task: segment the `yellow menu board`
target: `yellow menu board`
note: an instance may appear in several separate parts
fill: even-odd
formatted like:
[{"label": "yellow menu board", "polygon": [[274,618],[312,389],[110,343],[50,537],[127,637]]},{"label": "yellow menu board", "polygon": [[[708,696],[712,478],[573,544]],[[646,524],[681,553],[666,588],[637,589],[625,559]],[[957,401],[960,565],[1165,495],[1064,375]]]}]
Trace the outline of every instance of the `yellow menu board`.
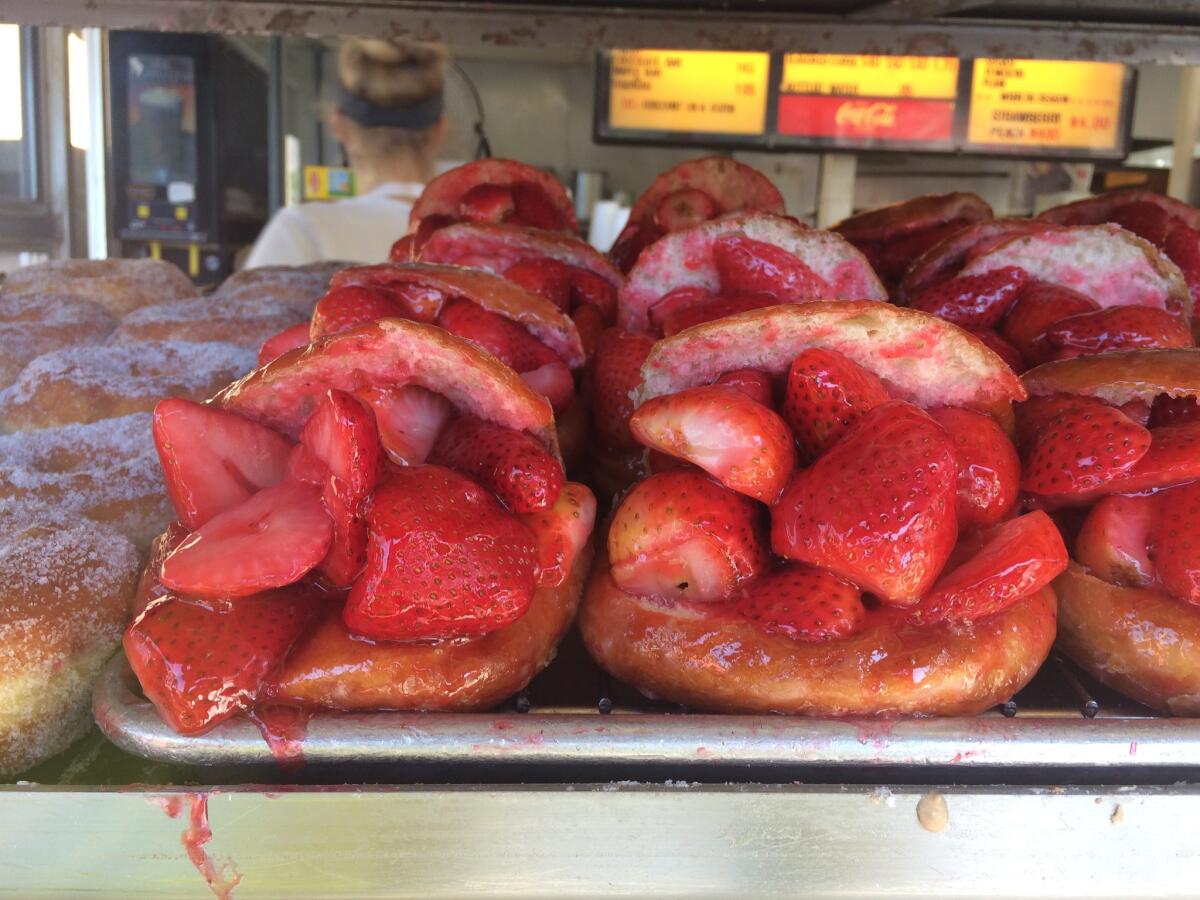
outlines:
[{"label": "yellow menu board", "polygon": [[956,98],[959,59],[951,57],[927,57],[829,54],[784,54],[781,93],[854,97],[931,99],[952,100]]},{"label": "yellow menu board", "polygon": [[656,132],[682,132],[739,135],[757,135],[765,132],[768,88],[769,54],[750,52],[651,50],[613,50],[611,56],[611,69],[609,91],[609,123],[612,128]]},{"label": "yellow menu board", "polygon": [[1118,63],[1009,59],[974,59],[966,144],[1022,148],[1116,150],[1122,143],[1121,125],[1124,119],[1122,105],[1126,66]]}]

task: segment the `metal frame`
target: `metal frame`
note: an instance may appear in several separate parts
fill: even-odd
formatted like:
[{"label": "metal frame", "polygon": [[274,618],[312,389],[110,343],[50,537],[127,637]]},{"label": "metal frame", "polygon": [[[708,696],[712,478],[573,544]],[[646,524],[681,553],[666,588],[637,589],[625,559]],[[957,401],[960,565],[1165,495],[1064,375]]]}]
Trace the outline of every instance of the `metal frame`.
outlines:
[{"label": "metal frame", "polygon": [[[1144,5],[1156,14],[1151,22],[1088,22],[1090,7],[1104,12],[1117,6],[1100,0],[1044,6],[1040,21],[992,20],[960,16],[978,5],[968,0],[895,0],[863,4],[848,3],[848,16],[806,14],[779,7],[744,4],[734,9],[701,2],[668,6],[658,3],[617,6],[421,0],[310,0],[304,3],[275,0],[104,0],[0,0],[0,20],[34,24],[102,25],[112,28],[149,28],[213,32],[311,35],[380,34],[450,43],[457,50],[492,48],[567,48],[577,52],[614,47],[652,47],[772,50],[1069,59],[1108,59],[1130,63],[1200,64],[1200,31],[1190,6],[1171,0]],[[1008,4],[994,1],[984,9],[1002,9]]]}]

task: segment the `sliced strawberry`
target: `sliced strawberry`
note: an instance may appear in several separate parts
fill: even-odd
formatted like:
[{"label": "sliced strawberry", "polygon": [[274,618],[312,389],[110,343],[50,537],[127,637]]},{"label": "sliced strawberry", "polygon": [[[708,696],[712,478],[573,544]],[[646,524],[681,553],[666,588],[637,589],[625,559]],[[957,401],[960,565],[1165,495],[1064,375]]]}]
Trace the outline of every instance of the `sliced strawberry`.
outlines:
[{"label": "sliced strawberry", "polygon": [[405,385],[394,388],[361,388],[356,393],[359,399],[367,403],[373,411],[381,444],[390,459],[402,465],[418,465],[426,460],[444,426],[453,417],[454,409],[448,400],[441,395],[416,385]]},{"label": "sliced strawberry", "polygon": [[1154,583],[1156,576],[1155,566],[1149,555],[1148,545],[1159,497],[1167,495],[1133,496],[1112,495],[1101,499],[1088,514],[1075,539],[1075,558],[1095,576],[1111,583],[1125,586],[1148,587]]},{"label": "sliced strawberry", "polygon": [[928,286],[913,299],[911,305],[915,308],[932,314],[969,329],[995,328],[1008,312],[1028,280],[1028,273],[1019,267],[1009,266],[976,275],[959,276]]},{"label": "sliced strawberry", "polygon": [[610,282],[593,272],[581,267],[571,267],[571,300],[573,307],[588,305],[594,306],[601,314],[606,324],[614,324],[617,317],[617,290]]},{"label": "sliced strawberry", "polygon": [[717,380],[716,384],[725,385],[738,389],[747,396],[767,407],[773,407],[774,385],[771,376],[762,370],[754,369],[739,369],[722,374]]},{"label": "sliced strawberry", "polygon": [[560,360],[556,359],[535,369],[520,372],[522,378],[529,386],[549,400],[556,414],[565,410],[575,399],[575,389],[574,378],[569,368]]},{"label": "sliced strawberry", "polygon": [[1079,314],[1059,321],[1045,332],[1043,339],[1053,358],[1059,359],[1082,355],[1124,350],[1146,349],[1190,348],[1196,346],[1189,327],[1184,320],[1164,310],[1138,306],[1119,306]]},{"label": "sliced strawberry", "polygon": [[510,189],[515,209],[512,221],[529,227],[555,231],[560,231],[569,227],[559,209],[551,200],[541,186],[529,181],[519,181],[511,184]]},{"label": "sliced strawberry", "polygon": [[1159,205],[1148,201],[1139,201],[1119,205],[1112,210],[1108,219],[1159,247],[1163,246],[1170,230],[1175,227],[1176,220]]},{"label": "sliced strawberry", "polygon": [[512,218],[516,210],[515,199],[512,191],[507,187],[490,183],[476,184],[459,199],[458,210],[459,214],[468,221],[475,223],[502,223]]},{"label": "sliced strawberry", "polygon": [[320,595],[310,589],[291,588],[271,591],[233,601],[201,601],[166,595],[153,603],[128,627],[124,637],[125,653],[146,697],[152,702],[166,723],[179,734],[200,734],[233,715],[254,705],[268,679],[278,668],[294,643],[306,630],[324,604]]},{"label": "sliced strawberry", "polygon": [[258,352],[257,362],[260,367],[265,365],[287,352],[291,350],[307,346],[310,342],[310,323],[302,322],[278,333],[265,341]]},{"label": "sliced strawberry", "polygon": [[564,263],[549,257],[525,259],[505,269],[504,276],[507,280],[517,283],[529,291],[555,304],[560,310],[568,311],[571,303],[572,287],[572,268]]},{"label": "sliced strawberry", "polygon": [[628,274],[637,261],[642,251],[663,236],[663,231],[650,220],[639,222],[630,222],[620,233],[609,252],[609,257],[617,269],[624,274]]},{"label": "sliced strawberry", "polygon": [[770,409],[734,387],[722,385],[710,385],[683,390],[674,394],[650,399],[640,406],[630,420],[630,430],[643,445],[684,459],[702,468],[726,487],[767,503],[772,502],[787,483],[795,464],[792,435],[783,419]]},{"label": "sliced strawberry", "polygon": [[1195,396],[1187,396],[1173,397],[1167,394],[1160,394],[1154,401],[1150,409],[1149,426],[1153,428],[1158,426],[1200,421],[1200,403]]},{"label": "sliced strawberry", "polygon": [[434,287],[416,282],[396,282],[389,283],[386,289],[389,297],[399,305],[402,317],[431,324],[436,322],[441,310],[447,301],[446,294]]},{"label": "sliced strawberry", "polygon": [[818,642],[847,637],[860,630],[865,625],[866,613],[858,588],[827,571],[799,563],[789,563],[761,576],[730,598],[729,606],[768,634],[779,634],[798,641]]},{"label": "sliced strawberry", "polygon": [[1150,552],[1156,566],[1159,582],[1175,597],[1191,604],[1200,605],[1200,481],[1174,488],[1157,495],[1156,508],[1150,530]]},{"label": "sliced strawberry", "polygon": [[722,300],[720,296],[702,287],[691,285],[676,288],[659,298],[649,310],[648,314],[652,324],[661,331],[668,317],[684,309],[710,302]]},{"label": "sliced strawberry", "polygon": [[478,344],[518,372],[526,372],[558,360],[556,355],[521,326],[468,300],[457,300],[447,305],[440,314],[438,324],[452,333]]},{"label": "sliced strawberry", "polygon": [[[1194,308],[1200,309],[1200,232],[1181,224],[1173,228],[1166,237],[1164,248],[1166,254],[1182,271],[1192,299]],[[1173,312],[1183,312],[1174,308]]]},{"label": "sliced strawberry", "polygon": [[388,262],[399,263],[404,263],[416,260],[416,233],[404,235],[404,236],[394,242],[389,250],[388,257]]},{"label": "sliced strawberry", "polygon": [[637,595],[704,602],[722,599],[765,567],[768,561],[761,525],[761,509],[752,500],[726,489],[702,473],[682,470],[655,474],[638,483],[625,497],[614,515],[607,540],[613,579],[622,589]]},{"label": "sliced strawberry", "polygon": [[1036,439],[1059,414],[1066,410],[1083,408],[1101,411],[1112,408],[1101,401],[1091,397],[1069,394],[1054,394],[1032,397],[1016,408],[1016,424],[1017,444],[1023,454],[1027,454]]},{"label": "sliced strawberry", "polygon": [[456,420],[443,430],[430,456],[430,461],[473,477],[490,490],[508,507],[517,513],[527,513],[546,508],[555,502],[562,490],[565,479],[562,467],[542,443],[531,435],[473,417],[463,417]]},{"label": "sliced strawberry", "polygon": [[596,502],[594,495],[585,485],[568,481],[556,501],[544,509],[522,516],[522,520],[532,531],[537,543],[537,566],[536,579],[538,587],[553,587],[563,584],[570,574],[578,554],[590,539],[595,518]]},{"label": "sliced strawberry", "polygon": [[1019,374],[1025,371],[1028,367],[1020,351],[994,329],[987,328],[983,329],[973,329],[972,333],[991,349],[1015,372]]},{"label": "sliced strawberry", "polygon": [[699,473],[704,472],[699,467],[678,457],[653,449],[647,449],[645,457],[647,470],[653,474],[661,472],[680,470],[687,470]]},{"label": "sliced strawberry", "polygon": [[1061,286],[1035,281],[1026,285],[999,329],[1002,336],[1017,349],[1028,364],[1034,364],[1043,360],[1044,350],[1040,340],[1047,329],[1060,320],[1070,316],[1098,309],[1098,304],[1082,294]]},{"label": "sliced strawberry", "polygon": [[778,298],[779,302],[796,302],[833,297],[833,291],[829,284],[798,258],[781,247],[752,239],[740,234],[732,234],[715,239],[712,248],[712,255],[722,292],[727,295],[753,293],[768,294]]},{"label": "sliced strawberry", "polygon": [[194,530],[219,514],[240,505],[262,488],[279,483],[285,477],[291,445],[286,438],[272,430],[235,414],[180,398],[161,400],[154,409],[152,431],[168,494],[179,518],[190,530]]},{"label": "sliced strawberry", "polygon": [[163,560],[189,535],[189,529],[179,522],[173,522],[168,526],[167,530],[154,539],[150,545],[148,558],[140,576],[133,600],[131,611],[135,619],[154,600],[169,593],[159,580],[159,574]]},{"label": "sliced strawberry", "polygon": [[349,631],[368,638],[399,641],[477,637],[501,628],[524,616],[533,598],[538,549],[529,528],[500,504],[490,492],[463,475],[437,465],[395,468],[379,486],[368,505],[368,564],[348,597],[342,616]]},{"label": "sliced strawberry", "polygon": [[1058,530],[1048,515],[1041,511],[1035,511],[995,526],[989,533],[979,551],[968,560],[942,576],[911,612],[910,619],[920,625],[930,625],[949,620],[972,620],[995,614],[1046,586],[1067,568],[1068,555]]},{"label": "sliced strawberry", "polygon": [[736,294],[700,300],[690,305],[684,306],[678,303],[673,304],[671,311],[664,313],[661,317],[663,336],[671,336],[688,328],[749,310],[778,305],[781,301],[773,295],[758,293],[756,294]]},{"label": "sliced strawberry", "polygon": [[911,605],[931,586],[957,541],[956,494],[957,468],[952,442],[942,427],[921,410],[905,401],[889,401],[865,411],[835,444],[810,467],[799,471],[772,510],[772,546],[777,555],[830,570],[894,605]]},{"label": "sliced strawberry", "polygon": [[1117,407],[1120,411],[1138,424],[1149,427],[1151,411],[1151,405],[1145,401],[1139,400],[1131,400]]},{"label": "sliced strawberry", "polygon": [[630,449],[638,445],[627,427],[633,410],[632,394],[641,383],[640,369],[654,343],[648,336],[627,334],[616,329],[608,329],[601,335],[594,358],[592,416],[598,436],[612,449]]},{"label": "sliced strawberry", "polygon": [[965,531],[993,525],[1006,518],[1016,505],[1020,485],[1021,471],[1020,461],[1015,448],[1004,432],[992,418],[984,414],[960,408],[929,409],[929,413],[950,435],[958,464],[957,497],[956,507],[960,529]]},{"label": "sliced strawberry", "polygon": [[321,562],[329,551],[334,527],[316,486],[298,481],[287,481],[259,491],[243,503],[208,520],[179,545],[163,562],[159,580],[168,588],[189,595],[214,598],[242,597],[298,581]]},{"label": "sliced strawberry", "polygon": [[721,211],[711,195],[697,188],[683,188],[669,194],[662,199],[654,214],[654,223],[662,230],[669,233],[700,224],[713,218]]},{"label": "sliced strawberry", "polygon": [[405,309],[397,303],[392,291],[370,286],[351,285],[333,289],[317,302],[310,324],[310,340],[315,341],[324,336],[343,332],[382,318],[405,316]]},{"label": "sliced strawberry", "polygon": [[589,303],[578,305],[570,315],[580,336],[581,343],[586,357],[591,358],[594,354],[601,335],[607,326],[603,315],[597,307]]},{"label": "sliced strawberry", "polygon": [[802,462],[811,461],[839,440],[852,423],[870,409],[888,401],[889,395],[878,377],[839,352],[820,348],[810,348],[801,352],[793,361],[789,371],[781,413],[794,432]]},{"label": "sliced strawberry", "polygon": [[[301,432],[300,443],[329,474],[318,482],[326,508],[333,522],[333,537],[328,553],[319,566],[320,571],[337,587],[348,587],[365,565],[366,531],[363,508],[367,498],[378,482],[383,461],[383,452],[373,414],[354,395],[331,389],[316,408]],[[311,480],[302,474],[300,480]]]},{"label": "sliced strawberry", "polygon": [[1085,493],[1101,487],[1127,471],[1145,455],[1151,444],[1151,433],[1116,409],[1090,404],[1081,404],[1064,408],[1039,432],[1031,445],[1021,483],[1022,490],[1043,494]]}]

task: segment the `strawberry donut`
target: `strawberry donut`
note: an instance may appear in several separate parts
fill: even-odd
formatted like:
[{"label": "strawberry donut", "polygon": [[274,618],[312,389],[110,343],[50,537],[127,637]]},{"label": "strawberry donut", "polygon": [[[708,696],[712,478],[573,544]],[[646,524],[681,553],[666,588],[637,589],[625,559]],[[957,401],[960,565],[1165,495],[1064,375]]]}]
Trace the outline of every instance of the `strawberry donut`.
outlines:
[{"label": "strawberry donut", "polygon": [[161,260],[139,259],[77,260],[51,260],[10,272],[0,289],[0,295],[48,295],[67,296],[97,304],[117,318],[139,308],[174,300],[195,298],[199,293],[186,275],[174,265]]},{"label": "strawberry donut", "polygon": [[[1021,463],[1007,434],[1012,402],[1025,397],[1019,381],[995,354],[969,333],[927,314],[872,302],[820,301],[751,311],[695,327],[657,343],[643,366],[630,430],[650,452],[654,474],[637,483],[617,505],[581,611],[580,630],[599,665],[649,695],[713,711],[826,715],[973,715],[1009,698],[1030,680],[1047,655],[1055,634],[1055,597],[1048,584],[1067,567],[1067,554],[1058,531],[1044,511],[1017,515]],[[751,371],[783,384],[780,393],[762,390]]]},{"label": "strawberry donut", "polygon": [[1200,351],[1146,349],[1046,363],[1024,374],[1030,398],[1017,409],[1019,431],[1027,461],[1022,486],[1032,504],[1054,511],[1073,551],[1070,566],[1053,584],[1060,598],[1059,645],[1068,656],[1101,681],[1162,713],[1200,715],[1200,534]]},{"label": "strawberry donut", "polygon": [[144,307],[131,313],[124,318],[112,338],[113,343],[122,344],[146,341],[180,341],[193,343],[222,342],[257,350],[267,339],[281,331],[306,321],[306,317],[291,306],[265,296],[233,296],[225,295]]},{"label": "strawberry donut", "polygon": [[785,200],[772,183],[758,171],[729,157],[711,156],[684,162],[658,176],[632,207],[627,223],[610,251],[610,257],[619,270],[627,273],[634,267],[642,250],[665,235],[729,213],[747,210],[756,210],[782,216],[785,212]]},{"label": "strawberry donut", "polygon": [[253,368],[255,354],[235,345],[222,343],[197,344],[174,341],[149,341],[136,344],[69,348],[39,356],[27,365],[15,382],[0,393],[0,431],[34,430],[79,422],[84,423],[150,410],[162,396],[207,397],[222,385]]},{"label": "strawberry donut", "polygon": [[972,193],[956,192],[940,195],[926,195],[855,214],[832,226],[832,230],[840,234],[864,253],[879,276],[892,288],[898,283],[913,260],[934,245],[966,227],[993,218],[993,210],[983,199]]},{"label": "strawberry donut", "polygon": [[573,235],[577,233],[578,224],[573,205],[564,187],[548,172],[514,160],[489,158],[461,165],[442,174],[427,185],[409,213],[408,235],[392,248],[391,259],[405,261],[410,259],[430,235],[440,228],[459,222],[482,224],[510,224]]},{"label": "strawberry donut", "polygon": [[324,261],[300,266],[269,266],[239,271],[225,280],[213,294],[214,299],[251,301],[266,300],[284,304],[306,318],[311,316],[316,302],[328,291],[330,279],[336,272],[354,263],[339,261]]},{"label": "strawberry donut", "polygon": [[136,549],[115,530],[61,509],[31,501],[0,498],[0,644],[0,775],[8,779],[67,748],[91,728],[91,690],[98,673],[120,643],[139,566]]},{"label": "strawberry donut", "polygon": [[597,436],[592,455],[593,472],[600,494],[610,496],[629,484],[641,471],[642,449],[629,433],[627,422],[632,410],[630,398],[640,379],[639,370],[655,339],[737,312],[779,304],[825,299],[887,300],[886,292],[862,254],[837,234],[810,229],[784,217],[751,211],[731,214],[668,234],[642,252],[619,296],[618,323],[621,330],[608,332],[599,340],[593,368],[592,426]]},{"label": "strawberry donut", "polygon": [[115,528],[142,549],[174,519],[164,488],[157,456],[150,441],[151,414],[138,412],[129,416],[0,436],[0,498],[41,502]]},{"label": "strawberry donut", "polygon": [[1019,371],[1044,361],[1127,349],[1184,348],[1195,346],[1190,325],[1192,299],[1181,269],[1149,243],[1117,225],[1060,226],[1033,220],[1026,229],[1000,220],[963,231],[929,251],[910,271],[904,292],[910,306],[938,315],[975,332]]},{"label": "strawberry donut", "polygon": [[93,345],[105,341],[116,326],[116,319],[96,304],[66,296],[2,294],[0,298],[0,388],[6,387],[15,380],[28,362],[42,354],[76,345]]},{"label": "strawberry donut", "polygon": [[587,487],[564,480],[550,404],[498,358],[439,327],[398,318],[383,318],[294,349],[222,390],[207,406],[183,400],[164,400],[154,412],[153,435],[178,521],[156,541],[134,605],[139,612],[123,638],[126,655],[145,692],[168,724],[182,734],[202,733],[228,717],[270,704],[343,710],[466,710],[488,707],[521,689],[550,661],[574,614],[588,570],[595,501]]}]

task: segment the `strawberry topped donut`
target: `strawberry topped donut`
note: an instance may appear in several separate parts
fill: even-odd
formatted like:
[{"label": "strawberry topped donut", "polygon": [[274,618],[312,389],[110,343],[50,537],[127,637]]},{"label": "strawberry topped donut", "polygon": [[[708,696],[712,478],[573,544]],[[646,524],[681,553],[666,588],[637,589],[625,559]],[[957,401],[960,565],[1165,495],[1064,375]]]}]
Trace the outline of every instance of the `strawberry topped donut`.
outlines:
[{"label": "strawberry topped donut", "polygon": [[458,222],[517,225],[574,235],[578,229],[578,223],[571,200],[562,184],[544,170],[509,159],[489,158],[467,163],[443,173],[428,184],[410,211],[407,235],[393,246],[389,257],[394,260],[408,260],[436,230]]},{"label": "strawberry topped donut", "polygon": [[607,332],[600,338],[593,369],[593,426],[598,438],[593,455],[596,483],[602,493],[616,492],[640,471],[643,450],[628,431],[631,392],[640,384],[639,369],[655,339],[738,312],[780,304],[826,299],[887,300],[886,292],[862,254],[837,234],[808,228],[784,217],[758,212],[735,213],[666,235],[642,252],[619,296],[618,330]]},{"label": "strawberry topped donut", "polygon": [[732,212],[756,210],[779,215],[786,213],[784,199],[775,186],[760,172],[729,157],[711,156],[685,162],[659,175],[651,185],[635,202],[626,225],[610,250],[610,257],[618,269],[627,273],[634,267],[642,250],[665,235]]},{"label": "strawberry topped donut", "polygon": [[[1041,362],[1119,350],[1186,348],[1194,346],[1190,324],[1193,302],[1186,282],[1178,267],[1146,241],[1116,225],[1066,226],[1033,222],[1027,230],[1010,226],[989,236],[979,231],[982,240],[961,253],[950,241],[936,247],[911,270],[905,293],[911,306],[943,317],[977,333],[1018,371]],[[962,264],[954,275],[952,265],[938,266],[936,255],[946,262],[957,256]]]},{"label": "strawberry topped donut", "polygon": [[1077,358],[1041,365],[1023,376],[1030,396],[1017,410],[1019,431],[1027,460],[1022,485],[1033,504],[1054,511],[1073,549],[1070,567],[1054,584],[1060,598],[1059,644],[1067,655],[1100,680],[1154,709],[1178,715],[1200,715],[1200,456],[1200,352],[1185,350],[1144,350]]},{"label": "strawberry topped donut", "polygon": [[606,549],[588,587],[579,625],[588,648],[604,668],[650,695],[709,710],[834,715],[974,714],[1006,700],[1029,681],[1048,653],[1055,634],[1055,597],[1048,584],[1067,567],[1067,550],[1046,512],[1018,513],[1021,464],[1005,429],[1024,391],[1013,372],[978,339],[944,320],[879,302],[821,301],[756,310],[700,325],[658,342],[645,362],[629,428],[651,455],[653,473],[625,494],[608,525]]},{"label": "strawberry topped donut", "polygon": [[839,233],[864,253],[875,270],[891,290],[897,285],[913,260],[932,246],[971,225],[993,219],[993,210],[983,199],[972,193],[956,192],[940,195],[927,195],[854,214],[833,226],[831,230]]},{"label": "strawberry topped donut", "polygon": [[[154,439],[179,521],[157,541],[134,605],[140,612],[124,636],[125,651],[145,693],[168,724],[182,734],[200,734],[230,716],[265,703],[339,709],[474,709],[493,705],[521,688],[548,662],[571,620],[589,563],[588,543],[596,505],[587,487],[564,480],[549,404],[510,369],[472,343],[430,325],[389,317],[290,351],[225,389],[207,405],[167,399],[154,411]],[[380,408],[412,411],[393,418],[378,414]],[[384,448],[405,446],[403,462]]]}]

